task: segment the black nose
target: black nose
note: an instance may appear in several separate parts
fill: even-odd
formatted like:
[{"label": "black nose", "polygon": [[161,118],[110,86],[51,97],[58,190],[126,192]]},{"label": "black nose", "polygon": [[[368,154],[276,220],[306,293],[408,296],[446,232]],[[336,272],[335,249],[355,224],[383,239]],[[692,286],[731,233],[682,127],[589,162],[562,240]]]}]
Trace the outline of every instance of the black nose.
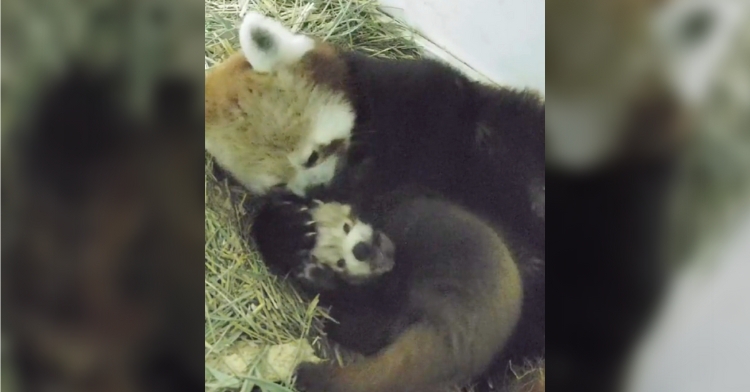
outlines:
[{"label": "black nose", "polygon": [[361,243],[356,244],[352,251],[355,258],[360,261],[365,261],[369,259],[372,253],[372,246],[369,244],[363,242],[359,242]]}]

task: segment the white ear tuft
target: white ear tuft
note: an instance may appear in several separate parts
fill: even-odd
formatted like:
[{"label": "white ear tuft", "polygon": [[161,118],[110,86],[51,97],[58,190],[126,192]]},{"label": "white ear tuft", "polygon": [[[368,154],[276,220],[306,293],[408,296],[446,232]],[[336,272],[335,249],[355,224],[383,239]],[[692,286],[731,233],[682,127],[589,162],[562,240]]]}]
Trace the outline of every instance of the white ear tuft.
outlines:
[{"label": "white ear tuft", "polygon": [[271,72],[282,66],[292,64],[300,60],[306,53],[314,48],[314,40],[306,36],[293,33],[279,22],[255,12],[248,12],[244,18],[239,31],[241,48],[246,58],[257,72]]}]

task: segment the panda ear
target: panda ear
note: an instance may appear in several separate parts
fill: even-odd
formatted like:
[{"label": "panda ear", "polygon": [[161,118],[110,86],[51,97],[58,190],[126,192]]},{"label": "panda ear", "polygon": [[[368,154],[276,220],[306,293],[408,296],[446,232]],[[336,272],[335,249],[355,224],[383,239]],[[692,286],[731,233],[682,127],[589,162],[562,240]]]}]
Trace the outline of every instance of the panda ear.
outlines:
[{"label": "panda ear", "polygon": [[315,43],[312,38],[294,33],[279,22],[255,12],[248,12],[244,18],[239,31],[239,38],[242,50],[247,60],[256,71],[266,73],[297,62],[308,52],[314,48]]},{"label": "panda ear", "polygon": [[304,289],[316,294],[325,291],[330,291],[336,289],[337,285],[337,280],[333,270],[316,262],[314,258],[310,258],[312,259],[301,264],[292,271],[292,276],[302,285]]}]

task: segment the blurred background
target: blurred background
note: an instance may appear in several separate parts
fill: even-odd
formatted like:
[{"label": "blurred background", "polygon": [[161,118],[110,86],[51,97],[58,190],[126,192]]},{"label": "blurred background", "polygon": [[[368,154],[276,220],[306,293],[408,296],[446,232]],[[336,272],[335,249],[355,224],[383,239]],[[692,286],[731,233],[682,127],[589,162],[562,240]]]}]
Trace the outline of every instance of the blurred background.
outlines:
[{"label": "blurred background", "polygon": [[2,3],[2,390],[69,391],[201,390],[203,382],[203,283],[203,121],[202,117],[203,43],[203,3],[195,1],[82,1],[10,0]]},{"label": "blurred background", "polygon": [[549,286],[547,374],[551,390],[590,391],[747,391],[750,385],[739,369],[750,369],[749,343],[745,332],[750,326],[750,312],[746,311],[750,292],[740,276],[750,267],[750,242],[747,186],[750,171],[750,27],[747,0],[550,0],[546,1],[547,167],[547,245]]},{"label": "blurred background", "polygon": [[[744,280],[750,269],[748,191],[750,183],[750,24],[747,0],[550,0],[546,2],[546,69],[548,185],[549,314],[548,382],[554,390],[650,392],[706,390],[750,391],[742,370],[749,369],[750,287]],[[203,388],[204,160],[200,97],[204,67],[204,3],[195,1],[137,1],[5,0],[2,15],[2,386],[8,390],[183,390]]]}]

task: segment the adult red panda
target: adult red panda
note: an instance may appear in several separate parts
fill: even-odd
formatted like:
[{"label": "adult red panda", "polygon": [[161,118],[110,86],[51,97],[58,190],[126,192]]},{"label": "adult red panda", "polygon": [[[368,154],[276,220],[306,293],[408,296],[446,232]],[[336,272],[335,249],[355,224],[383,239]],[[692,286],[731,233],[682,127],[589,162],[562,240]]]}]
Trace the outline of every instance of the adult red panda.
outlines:
[{"label": "adult red panda", "polygon": [[292,33],[276,21],[251,12],[245,16],[240,29],[242,50],[207,72],[205,86],[206,149],[221,167],[254,193],[263,195],[275,187],[285,188],[299,195],[340,201],[355,205],[366,215],[379,196],[407,186],[438,193],[501,226],[514,248],[522,248],[543,260],[544,235],[544,103],[535,93],[484,85],[470,80],[447,65],[431,60],[384,60],[342,50],[309,37]]}]

